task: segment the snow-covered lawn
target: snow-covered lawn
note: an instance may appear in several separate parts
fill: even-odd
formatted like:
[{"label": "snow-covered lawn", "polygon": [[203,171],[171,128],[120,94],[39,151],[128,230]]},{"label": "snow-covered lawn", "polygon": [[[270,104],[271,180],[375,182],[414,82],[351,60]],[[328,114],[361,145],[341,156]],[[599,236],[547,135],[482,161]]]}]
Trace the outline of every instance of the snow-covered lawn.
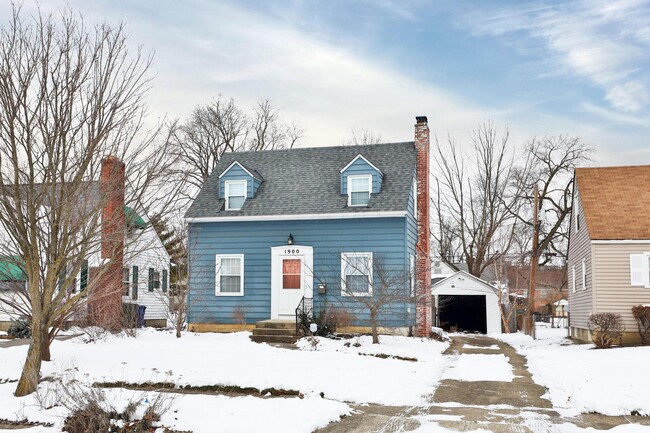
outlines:
[{"label": "snow-covered lawn", "polygon": [[[319,339],[315,347],[305,340],[300,343],[301,350],[286,349],[251,342],[247,332],[228,334],[204,334],[186,333],[178,340],[170,332],[145,329],[135,338],[108,336],[105,341],[86,344],[79,338],[55,342],[52,347],[53,362],[43,363],[42,375],[58,377],[74,372],[75,379],[87,384],[98,382],[125,382],[129,383],[170,382],[178,386],[229,385],[262,389],[270,388],[299,391],[305,398],[270,398],[203,395],[181,395],[174,400],[174,410],[161,420],[168,426],[200,432],[309,431],[338,419],[351,411],[346,403],[371,403],[403,405],[416,405],[424,402],[424,395],[432,393],[439,380],[443,364],[441,353],[449,345],[437,341],[402,337],[381,337],[381,345],[372,345],[367,337],[344,340]],[[0,384],[0,418],[19,419],[26,416],[29,420],[62,423],[61,407],[42,412],[31,396],[21,399],[11,397],[16,383]],[[0,380],[16,380],[19,376],[28,346],[0,348]],[[119,402],[135,398],[145,400],[147,393],[122,389],[107,390]],[[361,354],[389,355],[385,359]]]},{"label": "snow-covered lawn", "polygon": [[521,353],[527,356],[529,368],[536,382],[548,388],[548,396],[556,408],[562,408],[567,415],[593,411],[609,415],[627,415],[634,411],[650,415],[650,400],[649,396],[650,380],[648,369],[650,357],[650,347],[631,347],[595,350],[593,344],[571,344],[566,338],[566,329],[557,329],[537,326],[537,341],[520,333],[491,336],[510,344]]}]

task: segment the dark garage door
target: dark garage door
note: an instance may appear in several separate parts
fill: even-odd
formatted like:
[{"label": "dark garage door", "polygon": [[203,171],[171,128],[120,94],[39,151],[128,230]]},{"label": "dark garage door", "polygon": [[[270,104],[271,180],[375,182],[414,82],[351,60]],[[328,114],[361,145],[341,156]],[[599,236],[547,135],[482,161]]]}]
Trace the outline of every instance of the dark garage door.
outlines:
[{"label": "dark garage door", "polygon": [[438,299],[439,322],[441,327],[447,331],[460,332],[474,332],[487,333],[486,302],[486,295],[451,295],[447,296],[441,295]]}]

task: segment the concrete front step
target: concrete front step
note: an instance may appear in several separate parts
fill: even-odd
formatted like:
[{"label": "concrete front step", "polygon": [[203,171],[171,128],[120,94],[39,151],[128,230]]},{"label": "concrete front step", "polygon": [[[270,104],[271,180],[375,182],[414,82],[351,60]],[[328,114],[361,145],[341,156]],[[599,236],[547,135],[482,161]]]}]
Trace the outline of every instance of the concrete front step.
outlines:
[{"label": "concrete front step", "polygon": [[258,343],[294,343],[300,338],[292,335],[289,336],[287,335],[251,335],[251,340]]},{"label": "concrete front step", "polygon": [[301,337],[296,334],[295,326],[296,328],[295,321],[291,320],[268,320],[257,322],[250,339],[255,342],[278,343],[294,343]]},{"label": "concrete front step", "polygon": [[254,328],[252,332],[253,335],[274,335],[295,336],[296,334],[295,329],[273,328]]},{"label": "concrete front step", "polygon": [[295,330],[296,325],[295,320],[285,320],[272,319],[268,320],[261,321],[256,323],[256,328],[262,328],[283,329],[288,329]]}]

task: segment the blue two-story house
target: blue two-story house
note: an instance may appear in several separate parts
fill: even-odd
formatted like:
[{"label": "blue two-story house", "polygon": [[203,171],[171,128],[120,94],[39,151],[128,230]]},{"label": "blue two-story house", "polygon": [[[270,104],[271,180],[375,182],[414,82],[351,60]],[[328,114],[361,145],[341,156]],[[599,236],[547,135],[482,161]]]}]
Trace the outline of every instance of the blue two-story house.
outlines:
[{"label": "blue two-story house", "polygon": [[193,331],[230,331],[243,321],[249,325],[270,319],[295,320],[296,309],[303,299],[312,300],[315,311],[331,306],[353,312],[355,328],[368,327],[368,310],[363,300],[382,295],[388,284],[399,285],[390,292],[403,293],[379,312],[382,326],[406,331],[414,328],[417,335],[429,335],[431,323],[429,241],[429,132],[426,117],[418,117],[415,127],[415,141],[371,145],[289,149],[225,154],[186,213],[188,228],[189,272],[188,323]]}]

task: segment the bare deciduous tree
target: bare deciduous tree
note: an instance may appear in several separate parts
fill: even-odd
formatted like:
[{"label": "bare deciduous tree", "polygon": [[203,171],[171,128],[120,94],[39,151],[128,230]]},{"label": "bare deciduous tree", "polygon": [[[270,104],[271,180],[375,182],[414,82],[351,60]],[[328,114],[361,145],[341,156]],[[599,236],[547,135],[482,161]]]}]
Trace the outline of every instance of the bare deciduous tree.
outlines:
[{"label": "bare deciduous tree", "polygon": [[343,141],[343,145],[363,145],[378,144],[382,142],[382,136],[380,133],[376,133],[364,128],[365,129],[360,130],[352,129],[351,136]]},{"label": "bare deciduous tree", "polygon": [[279,118],[279,109],[275,108],[269,99],[264,99],[257,104],[254,108],[250,128],[250,133],[251,137],[246,144],[246,150],[254,151],[263,150],[270,150],[286,148],[293,148],[303,136],[303,131],[296,123],[286,124]]},{"label": "bare deciduous tree", "polygon": [[102,209],[107,202],[107,191],[95,189],[102,159],[111,156],[124,161],[128,167],[128,186],[125,192],[130,202],[146,207],[146,187],[156,184],[156,175],[166,168],[166,152],[152,149],[156,135],[144,132],[145,105],[143,100],[151,83],[148,72],[152,59],[140,51],[132,52],[128,49],[124,26],[113,27],[103,24],[88,28],[82,18],[70,10],[61,11],[59,18],[38,14],[32,17],[25,17],[19,8],[15,8],[8,22],[0,28],[0,189],[0,225],[2,256],[13,257],[27,279],[26,298],[33,335],[16,392],[17,397],[29,394],[37,388],[42,358],[49,358],[49,345],[55,332],[100,280],[102,272],[112,268],[116,249],[111,247],[116,240],[103,239],[109,246],[95,277],[87,278],[86,291],[75,290],[86,256],[102,249]]},{"label": "bare deciduous tree", "polygon": [[385,320],[398,320],[408,315],[407,305],[413,305],[413,309],[417,301],[415,286],[416,282],[414,277],[409,270],[405,270],[403,266],[394,266],[382,257],[376,254],[371,256],[350,254],[342,265],[346,267],[342,272],[342,278],[338,285],[341,291],[341,296],[339,300],[343,306],[348,308],[355,304],[368,315],[368,321],[370,325],[373,345],[379,343],[379,328]]},{"label": "bare deciduous tree", "polygon": [[[439,252],[446,253],[458,251],[461,259],[467,263],[469,273],[479,277],[483,271],[508,250],[512,242],[515,218],[510,211],[517,208],[518,194],[511,190],[510,180],[514,170],[514,158],[509,149],[509,132],[507,128],[500,132],[489,122],[477,126],[471,136],[471,155],[468,159],[464,157],[462,148],[450,136],[445,146],[436,138],[435,172],[437,192],[432,200],[435,213],[435,221],[437,228],[433,235],[438,245]],[[443,254],[440,258],[451,264],[455,258]]]},{"label": "bare deciduous tree", "polygon": [[538,251],[547,252],[538,264],[546,265],[556,256],[566,259],[569,230],[568,217],[571,213],[573,185],[573,174],[576,167],[589,161],[593,149],[576,137],[562,135],[531,139],[527,145],[525,163],[514,172],[514,187],[521,195],[518,205],[511,209],[512,214],[517,220],[520,228],[517,254],[530,259],[530,241],[532,237],[533,225],[532,217],[533,199],[532,191],[535,184],[539,184],[539,193],[540,213],[545,214],[540,227]]},{"label": "bare deciduous tree", "polygon": [[220,96],[206,105],[200,105],[195,108],[188,120],[181,124],[175,123],[170,126],[172,150],[177,162],[170,172],[186,188],[181,188],[184,200],[191,199],[204,184],[224,153],[238,151],[252,151],[287,148],[291,148],[303,138],[304,133],[296,123],[286,123],[281,120],[278,109],[267,99],[260,101],[253,109],[249,116],[238,107],[233,99],[225,100]]}]

